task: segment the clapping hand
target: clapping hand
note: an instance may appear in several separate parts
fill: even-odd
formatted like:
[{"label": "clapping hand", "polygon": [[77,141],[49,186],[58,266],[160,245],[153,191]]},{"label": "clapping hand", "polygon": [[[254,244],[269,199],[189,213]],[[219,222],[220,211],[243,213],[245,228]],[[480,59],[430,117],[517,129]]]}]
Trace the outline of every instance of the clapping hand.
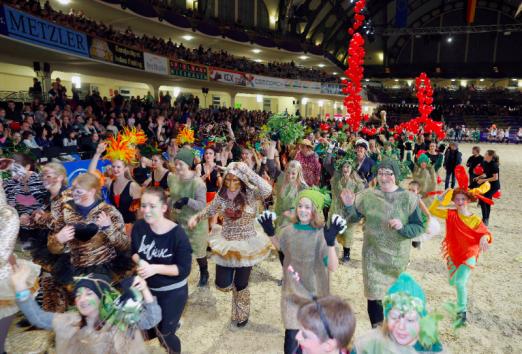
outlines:
[{"label": "clapping hand", "polygon": [[257,220],[263,228],[264,232],[270,237],[273,237],[275,234],[275,229],[273,223],[273,222],[276,218],[276,214],[267,210],[265,210],[257,219]]},{"label": "clapping hand", "polygon": [[101,212],[98,216],[96,221],[96,225],[97,225],[101,228],[107,227],[111,225],[112,223],[110,216],[105,213],[106,212]]}]

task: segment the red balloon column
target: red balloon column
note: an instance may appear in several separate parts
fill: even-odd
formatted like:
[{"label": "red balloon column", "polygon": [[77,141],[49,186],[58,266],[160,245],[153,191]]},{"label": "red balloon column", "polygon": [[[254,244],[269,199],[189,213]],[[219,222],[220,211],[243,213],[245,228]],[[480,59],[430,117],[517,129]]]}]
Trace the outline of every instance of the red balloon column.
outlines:
[{"label": "red balloon column", "polygon": [[416,95],[418,99],[420,116],[395,126],[392,130],[397,133],[408,132],[416,135],[422,132],[427,133],[434,133],[440,141],[445,137],[445,134],[442,122],[437,122],[430,118],[429,116],[433,110],[433,91],[430,80],[424,71],[416,80]]},{"label": "red balloon column", "polygon": [[361,120],[368,120],[368,115],[362,115],[361,103],[362,99],[360,93],[362,88],[361,81],[363,79],[364,67],[363,69],[365,51],[364,48],[364,40],[360,33],[356,32],[362,25],[366,17],[361,13],[365,6],[367,0],[358,0],[355,5],[355,19],[352,27],[347,30],[352,37],[349,44],[348,53],[348,69],[344,72],[349,79],[341,82],[347,86],[343,88],[343,93],[347,95],[344,100],[344,105],[347,109],[349,116],[346,122],[350,126],[352,131],[356,132],[360,130]]}]

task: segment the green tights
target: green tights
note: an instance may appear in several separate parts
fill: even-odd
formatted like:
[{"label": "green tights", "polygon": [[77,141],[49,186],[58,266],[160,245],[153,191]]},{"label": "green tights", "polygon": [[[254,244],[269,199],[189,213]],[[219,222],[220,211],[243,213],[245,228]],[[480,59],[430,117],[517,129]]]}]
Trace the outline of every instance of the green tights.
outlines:
[{"label": "green tights", "polygon": [[471,274],[471,269],[469,265],[474,266],[476,263],[476,257],[471,257],[463,264],[461,264],[457,269],[451,259],[448,259],[449,282],[451,286],[455,286],[457,291],[457,304],[459,312],[463,312],[467,311],[467,283]]}]

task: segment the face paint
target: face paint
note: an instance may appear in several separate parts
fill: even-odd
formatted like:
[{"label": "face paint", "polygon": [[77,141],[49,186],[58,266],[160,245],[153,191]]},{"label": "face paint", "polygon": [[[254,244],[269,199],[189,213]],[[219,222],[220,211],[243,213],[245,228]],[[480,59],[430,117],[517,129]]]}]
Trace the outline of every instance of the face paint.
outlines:
[{"label": "face paint", "polygon": [[418,338],[420,328],[419,321],[420,323],[420,318],[418,314],[415,310],[411,310],[405,313],[396,308],[392,308],[389,312],[387,318],[387,328],[391,338],[401,346],[409,346],[414,345]]},{"label": "face paint", "polygon": [[74,186],[73,187],[72,192],[72,196],[75,203],[79,205],[82,205],[87,206],[89,206],[84,204],[91,204],[87,202],[89,202],[91,198],[89,192],[81,188]]},{"label": "face paint", "polygon": [[308,224],[310,223],[312,219],[313,209],[313,205],[311,200],[307,198],[301,198],[298,203],[296,211],[297,211],[297,217],[301,224]]},{"label": "face paint", "polygon": [[230,192],[234,192],[238,191],[241,187],[241,183],[239,178],[231,174],[227,174],[224,181],[225,185],[225,186]]},{"label": "face paint", "polygon": [[185,178],[190,170],[189,166],[184,162],[180,160],[175,160],[174,165],[175,165],[176,173],[177,174],[182,178]]},{"label": "face paint", "polygon": [[77,308],[81,315],[89,317],[97,314],[99,310],[99,306],[100,300],[96,294],[89,288],[82,287],[77,290],[75,298],[75,304]]},{"label": "face paint", "polygon": [[44,168],[41,176],[43,184],[46,189],[49,189],[55,185],[60,182],[59,181],[58,177],[51,168]]},{"label": "face paint", "polygon": [[378,170],[377,176],[377,180],[382,189],[387,189],[391,187],[391,186],[395,186],[395,177],[393,171],[388,169],[383,168]]}]

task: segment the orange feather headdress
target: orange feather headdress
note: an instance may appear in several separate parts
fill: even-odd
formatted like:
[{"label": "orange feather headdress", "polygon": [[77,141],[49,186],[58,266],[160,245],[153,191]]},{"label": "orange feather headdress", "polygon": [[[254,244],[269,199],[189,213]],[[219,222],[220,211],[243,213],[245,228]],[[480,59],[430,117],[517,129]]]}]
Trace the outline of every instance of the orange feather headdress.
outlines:
[{"label": "orange feather headdress", "polygon": [[144,132],[135,128],[129,129],[125,128],[122,134],[120,131],[116,137],[110,137],[106,140],[107,144],[106,154],[104,158],[112,161],[115,160],[120,160],[127,164],[135,162],[137,151],[136,146],[146,142],[147,138]]}]

